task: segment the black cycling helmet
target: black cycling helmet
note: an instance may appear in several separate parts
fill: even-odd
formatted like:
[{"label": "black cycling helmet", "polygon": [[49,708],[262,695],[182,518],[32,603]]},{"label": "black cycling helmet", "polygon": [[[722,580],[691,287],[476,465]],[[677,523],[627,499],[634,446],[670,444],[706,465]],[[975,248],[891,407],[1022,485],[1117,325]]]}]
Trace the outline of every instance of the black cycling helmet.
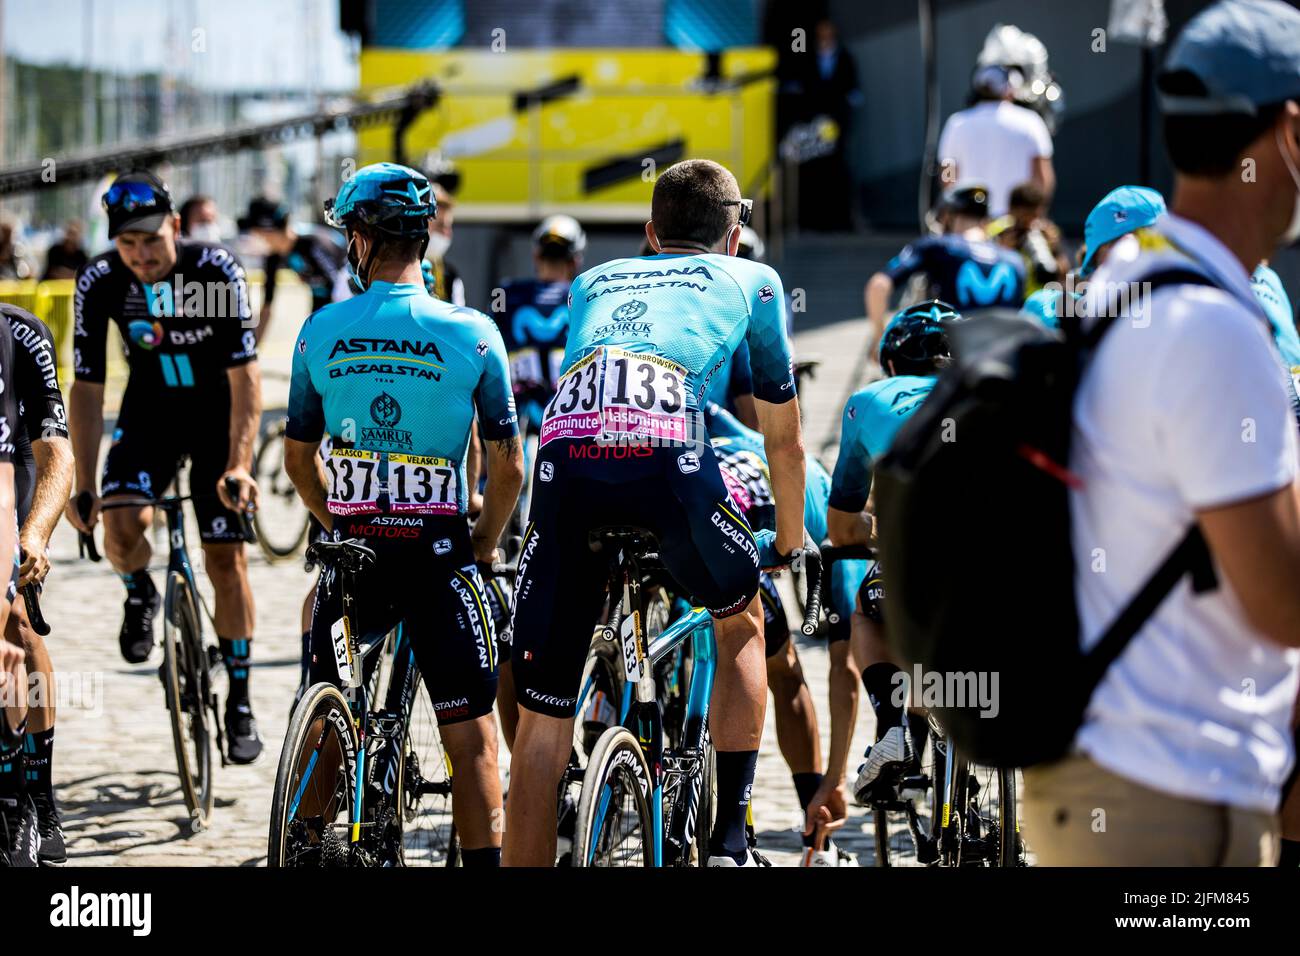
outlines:
[{"label": "black cycling helmet", "polygon": [[572,260],[578,258],[586,248],[586,235],[578,221],[570,216],[557,214],[548,217],[541,222],[533,233],[532,238],[535,249],[543,259]]},{"label": "black cycling helmet", "polygon": [[951,355],[945,325],[963,318],[951,305],[934,298],[898,312],[888,323],[880,345],[880,365],[887,370],[891,361],[894,367],[894,374],[930,374]]},{"label": "black cycling helmet", "polygon": [[989,199],[987,187],[982,183],[959,183],[944,192],[939,203],[940,211],[983,220],[989,218]]},{"label": "black cycling helmet", "polygon": [[268,198],[259,196],[251,200],[246,215],[238,219],[237,224],[240,231],[244,232],[255,229],[281,229],[288,223],[289,213],[287,207]]}]

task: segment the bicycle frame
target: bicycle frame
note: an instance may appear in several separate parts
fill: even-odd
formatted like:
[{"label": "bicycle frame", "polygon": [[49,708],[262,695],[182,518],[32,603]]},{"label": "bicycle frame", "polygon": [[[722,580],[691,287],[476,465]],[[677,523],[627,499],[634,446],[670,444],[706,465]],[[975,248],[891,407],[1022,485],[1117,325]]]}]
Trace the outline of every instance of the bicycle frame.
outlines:
[{"label": "bicycle frame", "polygon": [[[711,614],[703,608],[692,608],[671,624],[647,646],[643,630],[644,610],[640,569],[636,558],[625,553],[615,574],[623,580],[622,614],[617,615],[627,678],[620,724],[636,736],[651,772],[652,857],[654,866],[663,866],[665,842],[663,803],[665,790],[680,787],[684,779],[690,782],[683,813],[673,817],[669,839],[679,853],[687,853],[694,836],[702,784],[705,735],[717,657]],[[695,664],[688,690],[684,740],[690,742],[677,753],[664,754],[662,716],[654,673],[654,667],[690,638]],[[607,810],[610,792],[602,794],[597,815],[598,827]]]}]

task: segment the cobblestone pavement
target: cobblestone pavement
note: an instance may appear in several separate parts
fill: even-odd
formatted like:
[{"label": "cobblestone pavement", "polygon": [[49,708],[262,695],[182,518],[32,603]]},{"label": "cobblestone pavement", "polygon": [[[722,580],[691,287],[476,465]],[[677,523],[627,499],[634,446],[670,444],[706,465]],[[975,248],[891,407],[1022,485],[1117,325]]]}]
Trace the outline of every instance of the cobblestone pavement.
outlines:
[{"label": "cobblestone pavement", "polygon": [[[251,578],[258,608],[251,690],[266,751],[255,766],[216,768],[216,807],[210,829],[192,835],[178,783],[162,688],[156,674],[160,651],[148,665],[130,666],[121,660],[116,640],[123,589],[107,565],[78,561],[75,534],[64,522],[51,542],[53,569],[42,604],[54,631],[48,641],[62,684],[54,771],[74,865],[194,865],[257,866],[265,863],[270,796],[298,670],[300,606],[309,581],[299,562],[269,565],[255,549],[250,554]],[[800,355],[820,357],[824,363],[805,400],[808,446],[816,451],[838,429],[839,413],[861,343],[862,321],[829,325],[796,338]],[[798,805],[790,775],[777,749],[772,710],[770,706],[754,792],[755,820],[761,847],[780,865],[794,865],[799,858]],[[289,318],[296,303],[288,288],[277,302],[277,319],[263,350],[266,408],[284,408],[291,346],[298,324]],[[825,644],[802,640],[798,649],[818,713],[824,751],[829,747]],[[855,807],[837,841],[871,862],[870,819]],[[871,734],[871,713],[863,700],[850,759],[850,777]],[[152,566],[157,581],[166,546],[159,532]],[[191,535],[192,556],[200,560],[196,535]],[[210,589],[200,573],[200,586],[210,602]]]}]

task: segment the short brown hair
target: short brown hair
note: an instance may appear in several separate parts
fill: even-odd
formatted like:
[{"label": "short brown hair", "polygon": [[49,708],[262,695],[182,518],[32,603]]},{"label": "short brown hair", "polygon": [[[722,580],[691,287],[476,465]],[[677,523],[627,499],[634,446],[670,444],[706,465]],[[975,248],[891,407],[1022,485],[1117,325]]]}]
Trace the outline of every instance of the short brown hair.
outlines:
[{"label": "short brown hair", "polygon": [[1037,182],[1027,181],[1016,186],[1011,192],[1008,207],[1020,209],[1041,207],[1046,201],[1046,193]]},{"label": "short brown hair", "polygon": [[657,178],[652,195],[651,219],[660,242],[669,244],[672,240],[687,241],[711,247],[739,220],[740,207],[723,204],[742,198],[734,175],[723,166],[710,160],[684,160],[671,166]]}]

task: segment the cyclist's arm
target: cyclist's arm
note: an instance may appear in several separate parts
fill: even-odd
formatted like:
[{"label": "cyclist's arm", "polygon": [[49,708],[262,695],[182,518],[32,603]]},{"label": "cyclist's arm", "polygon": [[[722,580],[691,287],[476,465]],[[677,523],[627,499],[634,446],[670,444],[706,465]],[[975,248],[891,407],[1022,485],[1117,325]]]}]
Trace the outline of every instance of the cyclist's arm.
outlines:
[{"label": "cyclist's arm", "polygon": [[781,555],[787,555],[804,544],[805,456],[797,398],[780,404],[761,401],[755,401],[760,427],[764,437],[764,448],[769,467],[776,510],[777,527],[776,548]]},{"label": "cyclist's arm", "polygon": [[30,511],[19,532],[21,547],[28,557],[22,562],[20,584],[26,584],[29,577],[39,582],[48,571],[49,565],[44,553],[54,529],[70,497],[73,484],[74,458],[70,441],[67,437],[61,436],[32,441],[37,474]]},{"label": "cyclist's arm", "polygon": [[731,405],[737,419],[748,428],[759,430],[757,411],[754,400],[751,360],[747,342],[743,341],[736,351],[732,361],[730,379],[728,383],[728,391]]},{"label": "cyclist's arm", "polygon": [[[483,454],[477,418],[476,417],[471,426],[470,438],[466,453],[466,486],[469,499],[473,500],[478,491],[479,481],[483,473]],[[475,511],[471,504],[470,511]]]},{"label": "cyclist's arm", "polygon": [[333,529],[333,517],[327,508],[327,490],[323,466],[320,459],[320,440],[310,441],[301,441],[285,436],[284,465],[285,471],[307,508],[328,531]]},{"label": "cyclist's arm", "polygon": [[[72,385],[69,393],[68,412],[72,450],[75,461],[75,490],[77,494],[87,492],[98,496],[97,469],[100,442],[103,434],[103,410],[104,386],[102,382],[77,380]],[[70,521],[78,528],[88,530],[73,510],[68,510]]]},{"label": "cyclist's arm", "polygon": [[[7,456],[0,460],[0,567],[4,574],[9,574],[15,559],[14,546],[16,539],[16,501],[14,475],[14,466]],[[4,628],[10,609],[8,600],[0,600],[0,629]]]},{"label": "cyclist's arm", "polygon": [[842,418],[839,454],[833,474],[827,513],[827,531],[833,545],[842,546],[871,543],[872,525],[870,516],[864,512],[871,489],[871,465],[869,456],[859,437],[860,423],[866,413],[859,396],[855,395],[847,402]]},{"label": "cyclist's arm", "polygon": [[868,282],[865,291],[865,303],[868,319],[869,338],[868,345],[870,351],[874,356],[877,346],[883,335],[891,298],[894,290],[894,282],[889,276],[882,272],[874,274]]},{"label": "cyclist's arm", "polygon": [[746,393],[733,396],[733,407],[736,418],[747,427],[756,431],[760,430],[757,408],[757,404],[752,394]]},{"label": "cyclist's arm", "polygon": [[[17,539],[16,518],[15,470],[13,463],[16,453],[13,437],[19,426],[14,374],[14,340],[6,321],[0,339],[0,574],[9,574],[15,559],[15,544]],[[4,611],[0,616],[0,625],[4,622],[9,610],[8,601],[0,601]]]},{"label": "cyclist's arm", "polygon": [[484,339],[489,345],[479,383],[474,394],[480,432],[487,445],[487,482],[482,513],[474,526],[472,536],[476,559],[490,560],[516,503],[523,480],[523,457],[504,341],[495,324],[484,316],[482,327]]}]

